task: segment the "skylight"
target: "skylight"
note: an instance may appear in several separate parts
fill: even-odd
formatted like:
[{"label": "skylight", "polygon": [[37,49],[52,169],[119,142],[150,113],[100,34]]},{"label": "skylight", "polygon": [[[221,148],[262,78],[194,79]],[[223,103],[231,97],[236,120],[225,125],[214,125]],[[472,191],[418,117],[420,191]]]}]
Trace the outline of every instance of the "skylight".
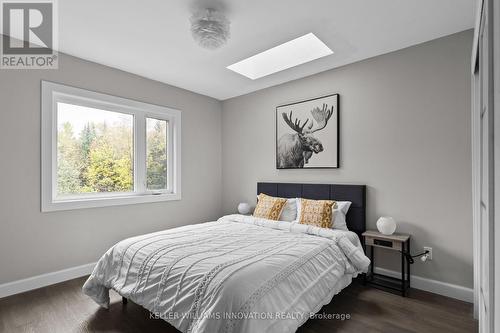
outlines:
[{"label": "skylight", "polygon": [[296,66],[333,54],[333,51],[311,32],[307,34],[267,50],[228,66],[227,68],[235,72],[245,76],[253,80]]}]

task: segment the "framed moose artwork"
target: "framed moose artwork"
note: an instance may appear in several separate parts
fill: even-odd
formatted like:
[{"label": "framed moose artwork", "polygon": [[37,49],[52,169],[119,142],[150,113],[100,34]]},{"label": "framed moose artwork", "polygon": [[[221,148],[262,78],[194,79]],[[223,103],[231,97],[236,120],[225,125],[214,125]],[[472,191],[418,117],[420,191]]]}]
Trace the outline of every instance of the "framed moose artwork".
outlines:
[{"label": "framed moose artwork", "polygon": [[339,94],[333,94],[325,96],[276,107],[276,169],[319,168],[339,168]]}]

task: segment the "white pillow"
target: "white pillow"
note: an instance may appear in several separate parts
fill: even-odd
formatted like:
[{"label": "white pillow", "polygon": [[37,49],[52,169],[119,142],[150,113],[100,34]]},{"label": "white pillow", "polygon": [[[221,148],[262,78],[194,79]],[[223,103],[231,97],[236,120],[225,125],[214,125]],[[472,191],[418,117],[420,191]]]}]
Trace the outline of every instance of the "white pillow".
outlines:
[{"label": "white pillow", "polygon": [[352,203],[348,201],[337,201],[337,208],[332,209],[332,228],[337,229],[348,231],[348,229],[346,223],[346,215]]},{"label": "white pillow", "polygon": [[283,209],[279,218],[280,221],[286,221],[291,222],[296,220],[297,218],[297,199],[295,198],[289,198]]},{"label": "white pillow", "polygon": [[[332,229],[336,229],[348,231],[346,219],[347,212],[351,206],[352,202],[348,201],[337,201],[337,208],[332,208]],[[296,198],[297,208],[297,221],[300,217],[300,198]],[[280,220],[285,221],[281,218],[280,216]],[[283,216],[283,213],[280,214]],[[288,201],[287,204],[288,206]]]},{"label": "white pillow", "polygon": [[[298,206],[300,206],[300,200],[297,198],[288,198],[279,218],[279,221],[296,222],[297,222],[298,218]],[[257,195],[257,199],[258,201],[258,197]]]},{"label": "white pillow", "polygon": [[[348,201],[336,201],[337,205],[337,208],[332,208],[332,229],[336,229],[348,231],[346,220],[346,215],[349,209],[352,202]],[[300,216],[301,209],[300,204],[301,202],[299,197],[296,201],[297,205],[297,220]]]}]

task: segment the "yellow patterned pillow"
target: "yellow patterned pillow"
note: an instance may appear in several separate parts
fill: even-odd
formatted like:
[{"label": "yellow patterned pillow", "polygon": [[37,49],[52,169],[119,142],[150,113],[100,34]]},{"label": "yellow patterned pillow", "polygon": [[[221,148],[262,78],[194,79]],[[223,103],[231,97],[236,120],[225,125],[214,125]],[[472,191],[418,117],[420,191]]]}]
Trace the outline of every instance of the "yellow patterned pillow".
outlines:
[{"label": "yellow patterned pillow", "polygon": [[332,207],[336,208],[337,205],[335,201],[331,200],[317,200],[301,199],[299,222],[301,224],[305,224],[323,228],[331,228],[332,224]]},{"label": "yellow patterned pillow", "polygon": [[287,201],[286,199],[269,196],[262,193],[258,195],[258,201],[256,207],[254,211],[253,216],[267,219],[272,220],[278,220],[285,205]]}]

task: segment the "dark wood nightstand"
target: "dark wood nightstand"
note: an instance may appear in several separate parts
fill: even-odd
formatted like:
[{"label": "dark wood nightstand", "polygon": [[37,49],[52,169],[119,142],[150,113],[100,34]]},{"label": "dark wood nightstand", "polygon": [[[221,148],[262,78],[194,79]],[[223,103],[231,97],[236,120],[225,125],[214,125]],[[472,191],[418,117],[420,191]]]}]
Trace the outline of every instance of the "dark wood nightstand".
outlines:
[{"label": "dark wood nightstand", "polygon": [[[390,289],[400,292],[403,297],[407,296],[407,291],[410,287],[410,264],[405,255],[410,253],[410,235],[400,234],[384,235],[376,231],[365,231],[362,235],[364,239],[365,252],[368,254],[368,246],[370,249],[370,257],[371,263],[369,273],[365,274],[364,283],[385,289]],[[374,272],[374,249],[377,247],[400,252],[401,258],[401,278],[399,279]]]}]

